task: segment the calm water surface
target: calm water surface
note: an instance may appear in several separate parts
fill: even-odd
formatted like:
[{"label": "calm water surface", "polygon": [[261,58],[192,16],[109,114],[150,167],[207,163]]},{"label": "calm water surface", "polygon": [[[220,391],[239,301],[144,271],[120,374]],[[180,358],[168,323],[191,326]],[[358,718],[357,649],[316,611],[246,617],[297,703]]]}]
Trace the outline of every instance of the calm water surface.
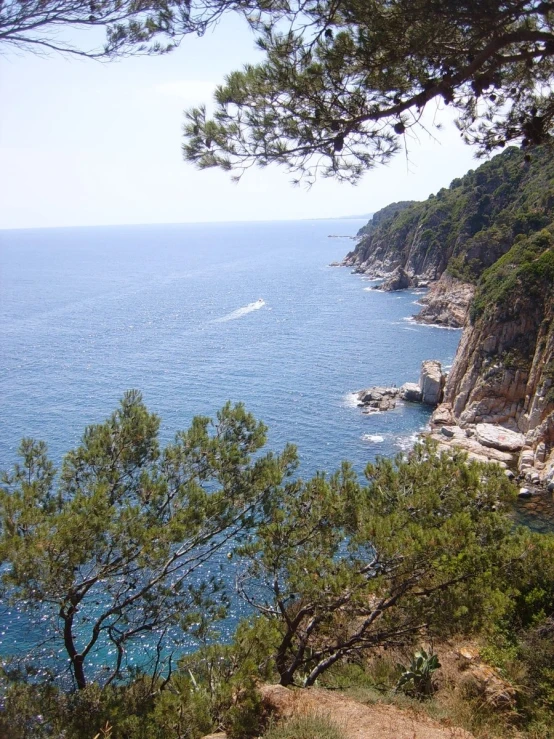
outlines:
[{"label": "calm water surface", "polygon": [[344,270],[327,266],[353,248],[350,239],[328,239],[330,233],[353,234],[364,223],[349,220],[281,223],[147,226],[0,232],[1,258],[1,375],[0,468],[12,464],[22,435],[46,440],[55,459],[77,442],[86,424],[103,420],[127,388],[140,388],[150,409],[162,415],[165,439],[188,424],[194,414],[213,414],[226,400],[241,401],[270,427],[270,446],[278,448],[287,441],[298,443],[306,471],[334,467],[346,457],[360,468],[377,453],[390,454],[425,423],[428,414],[417,406],[371,417],[362,416],[347,394],[369,385],[417,380],[421,360],[434,357],[450,365],[460,332],[416,325],[406,320],[416,309],[417,295],[408,292],[394,294],[371,291],[368,283]]},{"label": "calm water surface", "polygon": [[[213,415],[227,400],[240,401],[269,427],[269,447],[279,449],[288,441],[298,444],[304,476],[318,469],[332,470],[344,459],[351,460],[359,472],[378,454],[392,454],[409,447],[429,416],[420,406],[403,406],[388,414],[362,415],[350,393],[363,387],[417,380],[422,359],[435,358],[448,365],[452,362],[460,332],[417,325],[406,319],[417,310],[415,293],[383,293],[370,290],[370,284],[346,270],[327,266],[353,248],[352,240],[328,238],[329,234],[353,235],[364,222],[348,220],[237,224],[147,226],[11,231],[0,232],[1,295],[0,299],[1,373],[0,469],[12,466],[21,437],[30,436],[47,441],[55,462],[78,441],[86,424],[101,421],[113,410],[125,389],[140,388],[149,408],[161,416],[164,441],[189,424],[195,414]],[[30,638],[21,615],[12,609],[4,614],[0,650],[26,644]]]}]

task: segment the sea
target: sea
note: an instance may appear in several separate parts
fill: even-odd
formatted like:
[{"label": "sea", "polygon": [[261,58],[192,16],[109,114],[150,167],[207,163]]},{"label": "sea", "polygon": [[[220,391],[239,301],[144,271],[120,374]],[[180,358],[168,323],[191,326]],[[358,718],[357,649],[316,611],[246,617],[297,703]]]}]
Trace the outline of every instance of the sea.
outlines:
[{"label": "sea", "polygon": [[148,407],[162,417],[162,439],[168,441],[197,414],[212,415],[228,400],[241,403],[269,427],[269,447],[278,451],[287,441],[299,445],[303,474],[334,469],[346,458],[360,471],[377,454],[389,455],[408,448],[428,420],[428,409],[408,405],[388,413],[363,415],[352,393],[368,386],[417,381],[422,359],[439,359],[447,368],[452,362],[461,332],[415,324],[410,318],[417,310],[418,292],[385,293],[371,289],[373,284],[343,268],[329,267],[355,246],[351,238],[365,222],[353,220],[166,225],[0,231],[0,401],[0,470],[12,466],[22,436],[45,440],[55,461],[78,442],[86,425],[103,421],[115,407],[126,389],[140,389]]},{"label": "sea", "polygon": [[[140,389],[149,409],[162,417],[161,440],[167,442],[197,414],[213,416],[226,401],[240,402],[269,428],[267,448],[278,451],[289,441],[297,445],[301,462],[299,474],[306,477],[318,470],[333,471],[347,459],[361,476],[368,461],[408,450],[428,421],[429,409],[409,403],[386,413],[362,414],[353,393],[365,387],[417,381],[423,359],[439,359],[447,369],[453,360],[461,332],[413,323],[420,291],[390,293],[373,290],[374,284],[345,268],[330,267],[355,246],[352,238],[365,220],[316,220],[312,221],[128,226],[0,231],[0,403],[0,470],[12,467],[22,436],[46,441],[53,461],[59,464],[65,452],[77,445],[86,425],[106,419],[127,389]],[[0,634],[0,651],[26,645],[31,638],[24,615],[12,608],[4,611]]]}]

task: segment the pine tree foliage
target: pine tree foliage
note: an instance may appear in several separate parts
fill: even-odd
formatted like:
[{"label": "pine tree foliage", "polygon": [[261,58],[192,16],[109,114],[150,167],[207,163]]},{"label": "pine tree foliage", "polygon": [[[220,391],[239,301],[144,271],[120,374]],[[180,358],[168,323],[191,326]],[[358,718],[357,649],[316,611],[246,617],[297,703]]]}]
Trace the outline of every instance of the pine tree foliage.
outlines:
[{"label": "pine tree foliage", "polygon": [[294,451],[288,447],[282,456],[256,454],[265,442],[265,428],[240,406],[225,405],[214,422],[197,416],[188,431],[178,433],[174,441],[161,450],[158,443],[159,418],[147,411],[138,392],[126,393],[119,408],[105,423],[88,427],[79,446],[67,455],[57,476],[42,443],[24,439],[20,450],[22,461],[3,477],[0,497],[1,598],[26,613],[43,639],[36,657],[47,667],[46,648],[64,654],[77,688],[84,688],[101,663],[105,685],[128,674],[128,654],[147,636],[150,661],[141,666],[155,675],[167,670],[171,654],[186,634],[223,615],[226,602],[214,562],[253,525],[264,500],[294,465]]},{"label": "pine tree foliage", "polygon": [[[158,442],[159,418],[147,411],[138,392],[129,392],[106,422],[88,427],[79,446],[67,454],[58,474],[47,457],[44,443],[23,440],[20,463],[3,475],[0,490],[0,597],[28,618],[42,641],[24,657],[26,664],[59,680],[69,671],[75,686],[83,690],[95,682],[114,686],[133,677],[137,668],[150,675],[151,685],[169,684],[173,665],[193,635],[207,647],[180,662],[199,681],[207,654],[229,673],[215,693],[227,696],[232,675],[252,687],[254,678],[275,676],[284,685],[312,685],[332,666],[375,649],[412,645],[454,633],[469,634],[492,625],[508,612],[513,599],[524,597],[526,572],[537,542],[525,532],[515,530],[507,514],[514,491],[500,467],[469,462],[463,453],[439,454],[430,442],[417,446],[409,458],[380,459],[366,468],[367,484],[362,484],[346,462],[335,475],[318,474],[306,481],[296,476],[297,454],[289,445],[280,455],[262,452],[267,430],[240,406],[225,405],[213,422],[201,416],[162,450]],[[231,588],[237,588],[253,615],[238,626],[232,646],[214,646],[212,626],[225,615]]]},{"label": "pine tree foliage", "polygon": [[[156,54],[165,53],[177,47],[184,36],[190,33],[202,35],[209,26],[217,21],[226,10],[249,6],[249,1],[235,0],[0,0],[0,44],[38,53],[53,51],[93,58],[108,59],[135,54]],[[106,30],[106,40],[102,46],[86,46],[87,36],[76,39],[68,31],[96,29]]]},{"label": "pine tree foliage", "polygon": [[280,684],[310,686],[334,664],[378,648],[399,647],[454,633],[472,633],[504,610],[509,600],[511,575],[531,545],[511,534],[512,524],[504,513],[512,494],[504,473],[495,466],[469,463],[463,454],[437,456],[435,448],[428,443],[417,447],[410,459],[381,459],[367,468],[368,486],[360,486],[348,465],[330,479],[320,475],[304,484],[298,481],[282,488],[281,495],[274,498],[271,513],[257,528],[255,538],[240,550],[247,563],[239,583],[241,594],[260,615],[255,628],[266,627]]},{"label": "pine tree foliage", "polygon": [[259,34],[258,43],[266,58],[260,63],[230,74],[216,92],[216,110],[210,119],[204,106],[189,110],[185,132],[184,158],[203,168],[216,166],[239,174],[252,165],[282,164],[310,184],[318,174],[356,183],[367,169],[389,160],[421,125],[422,113],[431,103],[439,109],[450,105],[458,114],[458,126],[465,141],[476,145],[483,156],[513,140],[525,146],[549,141],[554,122],[554,95],[551,88],[554,69],[554,3],[535,0],[486,0],[478,3],[453,0],[298,0],[287,2],[259,2],[259,13],[249,16]]}]

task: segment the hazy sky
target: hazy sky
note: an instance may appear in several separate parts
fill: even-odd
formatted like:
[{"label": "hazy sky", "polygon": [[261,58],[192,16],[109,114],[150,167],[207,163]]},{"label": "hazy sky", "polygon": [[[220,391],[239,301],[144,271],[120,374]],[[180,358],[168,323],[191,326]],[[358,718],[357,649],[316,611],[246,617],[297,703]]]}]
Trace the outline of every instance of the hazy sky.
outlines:
[{"label": "hazy sky", "polygon": [[[476,165],[471,148],[464,146],[451,123],[441,133],[433,129],[438,142],[422,132],[419,141],[410,141],[410,170],[402,153],[390,165],[372,170],[357,187],[321,179],[309,191],[290,185],[291,175],[276,167],[249,170],[237,186],[225,172],[196,170],[181,159],[183,110],[190,105],[209,101],[214,86],[222,81],[225,74],[258,57],[251,34],[237,17],[230,16],[200,39],[190,36],[175,53],[156,58],[130,58],[112,64],[52,56],[46,58],[0,50],[0,228],[117,224],[320,218],[372,212],[396,200],[423,199]],[[444,112],[436,120],[450,121]]]}]

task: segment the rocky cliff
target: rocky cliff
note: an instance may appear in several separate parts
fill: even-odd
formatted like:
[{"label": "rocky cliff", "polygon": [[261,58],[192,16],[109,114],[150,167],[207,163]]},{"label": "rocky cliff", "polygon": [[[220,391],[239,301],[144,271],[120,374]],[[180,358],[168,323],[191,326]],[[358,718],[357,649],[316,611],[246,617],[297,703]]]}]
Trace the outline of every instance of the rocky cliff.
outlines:
[{"label": "rocky cliff", "polygon": [[455,278],[445,272],[438,281],[431,284],[427,294],[419,300],[422,310],[416,315],[419,322],[456,328],[460,328],[464,325],[474,293],[474,285]]},{"label": "rocky cliff", "polygon": [[374,216],[373,223],[364,229],[357,246],[343,263],[374,278],[384,278],[383,289],[401,289],[431,283],[417,320],[449,326],[465,326],[459,348],[445,388],[443,402],[433,415],[437,437],[445,443],[455,443],[482,457],[488,456],[516,467],[533,482],[540,479],[554,490],[554,158],[551,151],[539,147],[529,155],[512,147],[422,203],[395,203]]},{"label": "rocky cliff", "polygon": [[376,213],[370,223],[359,232],[360,240],[354,250],[348,254],[343,263],[373,278],[384,278],[383,289],[397,289],[438,283],[426,299],[426,309],[416,318],[449,326],[462,326],[473,290],[484,271],[510,250],[518,236],[528,236],[549,225],[554,217],[554,159],[548,150],[537,147],[530,156],[515,148],[511,148],[467,174],[425,201],[395,203]]},{"label": "rocky cliff", "polygon": [[518,470],[533,482],[540,478],[549,486],[554,480],[554,226],[528,238],[523,238],[494,266],[484,273],[478,286],[467,323],[445,389],[443,402],[433,416],[437,425],[456,425],[479,438],[481,424],[492,424],[515,432],[513,448],[503,450],[517,455]]}]

